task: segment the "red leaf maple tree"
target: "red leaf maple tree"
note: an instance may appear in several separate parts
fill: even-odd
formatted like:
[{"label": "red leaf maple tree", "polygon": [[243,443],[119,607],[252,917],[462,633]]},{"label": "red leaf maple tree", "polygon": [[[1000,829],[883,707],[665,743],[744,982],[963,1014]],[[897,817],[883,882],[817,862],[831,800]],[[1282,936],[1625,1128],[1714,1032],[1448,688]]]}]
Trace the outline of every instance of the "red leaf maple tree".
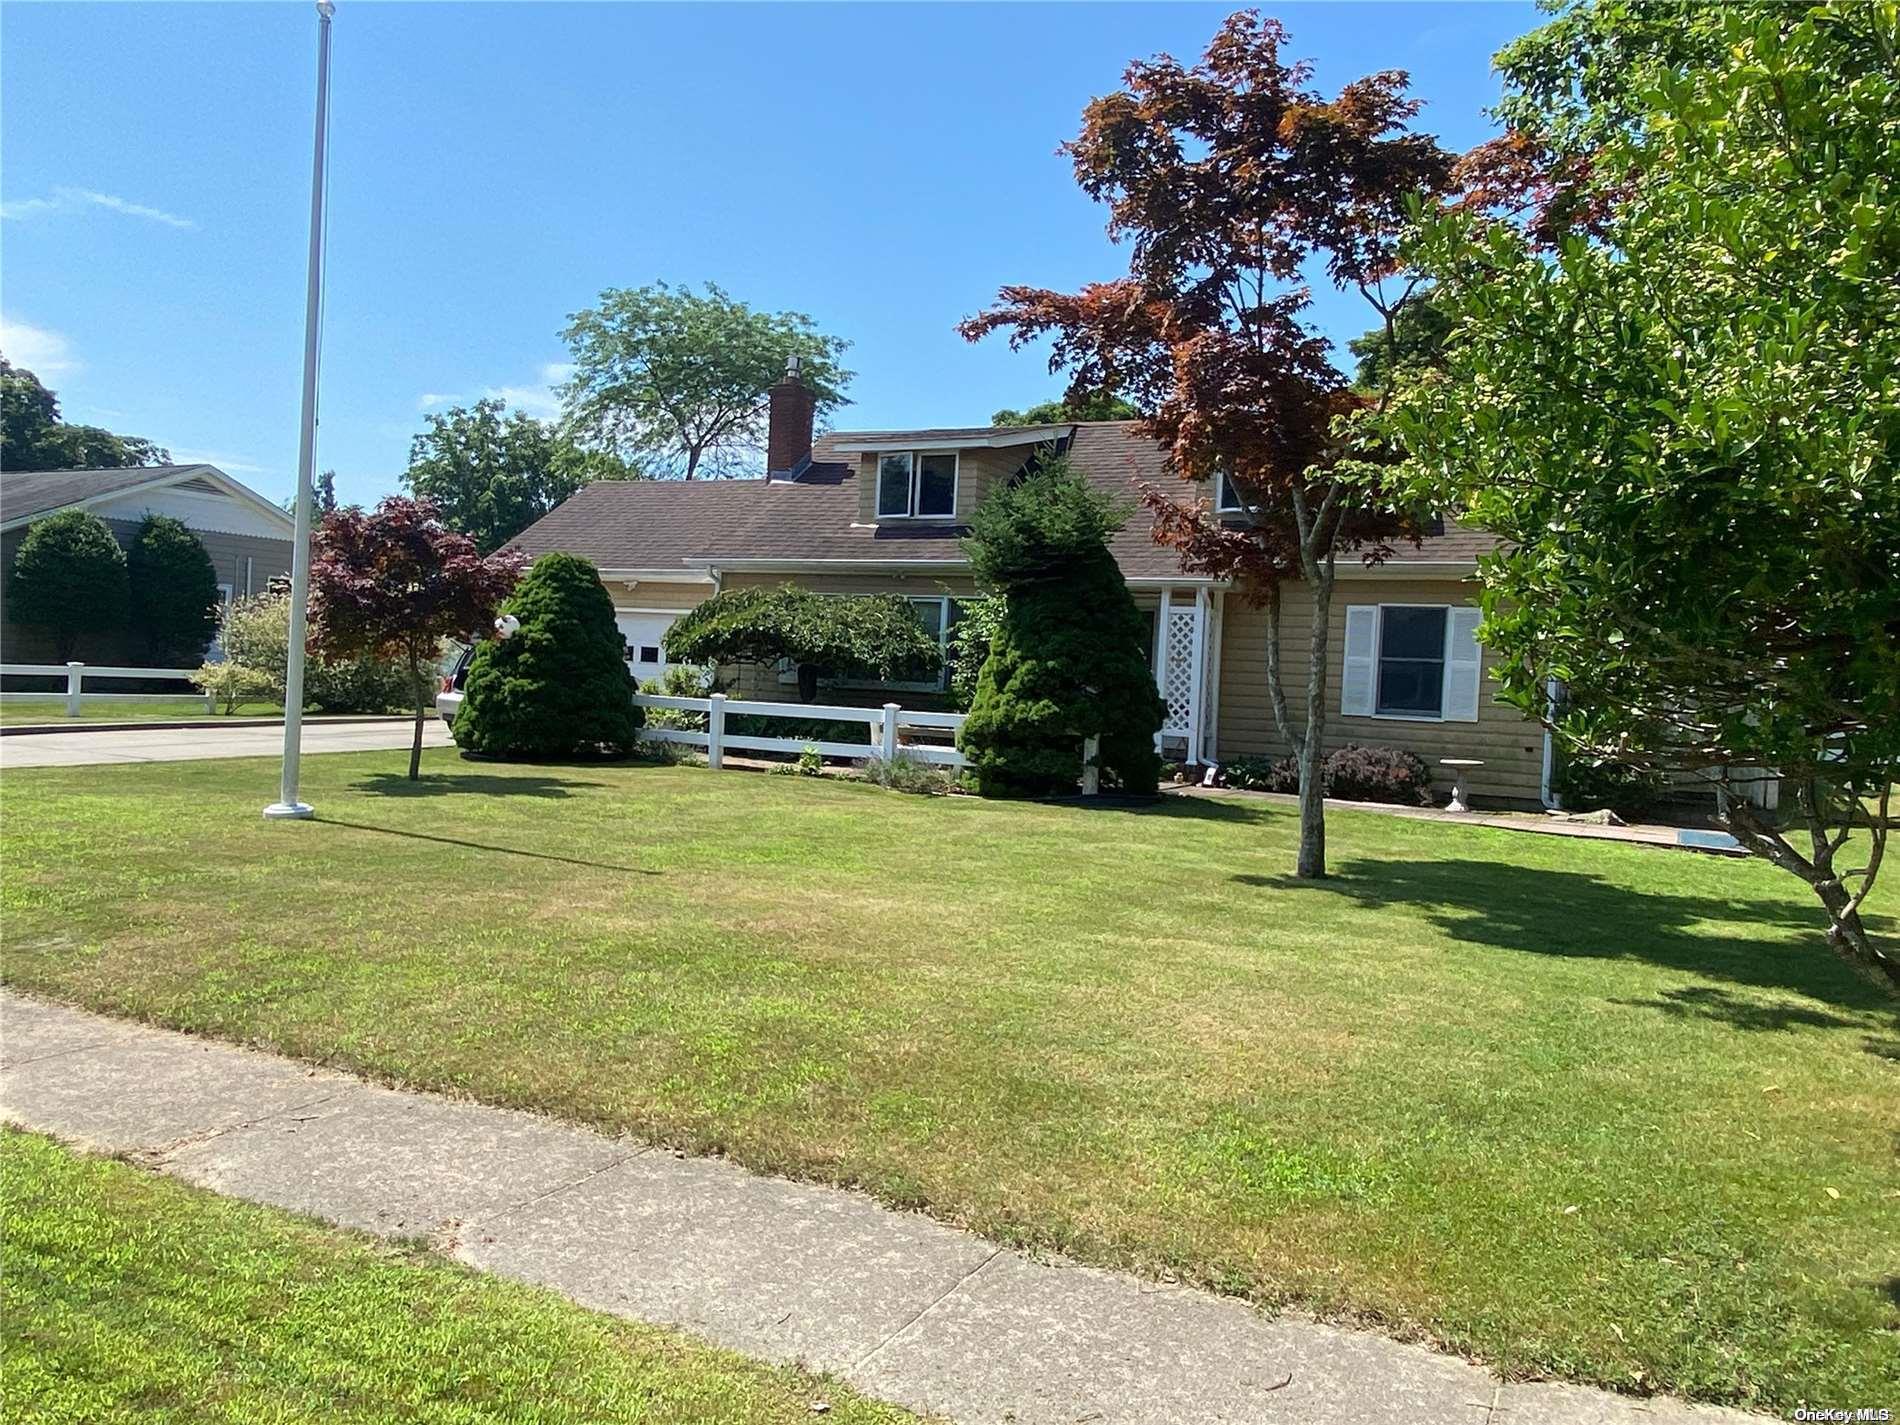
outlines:
[{"label": "red leaf maple tree", "polygon": [[[1165,55],[1127,67],[1123,88],[1088,104],[1079,136],[1063,146],[1083,190],[1109,208],[1108,234],[1131,248],[1128,275],[1071,294],[1025,286],[1002,287],[997,304],[960,324],[968,340],[1007,330],[1012,347],[1052,337],[1051,370],[1068,372],[1071,393],[1115,390],[1145,412],[1141,431],[1165,444],[1170,469],[1188,488],[1143,490],[1158,540],[1180,550],[1184,569],[1225,579],[1267,612],[1268,688],[1276,725],[1300,762],[1301,833],[1296,874],[1325,875],[1322,760],[1327,700],[1329,613],[1337,557],[1343,549],[1375,562],[1400,538],[1418,538],[1417,520],[1372,502],[1351,467],[1380,459],[1354,438],[1355,414],[1383,399],[1353,390],[1330,359],[1331,346],[1303,317],[1312,300],[1302,274],[1317,267],[1336,288],[1360,292],[1387,329],[1418,284],[1398,273],[1398,243],[1413,195],[1435,198],[1450,190],[1454,158],[1431,137],[1407,129],[1420,108],[1402,71],[1382,71],[1347,84],[1330,100],[1312,88],[1312,64],[1283,58],[1289,36],[1279,21],[1246,10],[1228,18],[1193,68]],[[1304,718],[1291,717],[1281,677],[1280,610],[1286,581],[1307,582],[1313,599]],[[1225,475],[1245,517],[1219,515],[1204,491]]]},{"label": "red leaf maple tree", "polygon": [[403,660],[408,670],[415,700],[415,727],[409,767],[409,780],[418,780],[427,696],[440,642],[445,636],[472,639],[488,629],[500,605],[517,584],[527,560],[510,550],[483,558],[472,538],[446,527],[433,501],[390,495],[369,512],[353,506],[326,513],[313,539],[309,649],[329,658],[385,657]]}]

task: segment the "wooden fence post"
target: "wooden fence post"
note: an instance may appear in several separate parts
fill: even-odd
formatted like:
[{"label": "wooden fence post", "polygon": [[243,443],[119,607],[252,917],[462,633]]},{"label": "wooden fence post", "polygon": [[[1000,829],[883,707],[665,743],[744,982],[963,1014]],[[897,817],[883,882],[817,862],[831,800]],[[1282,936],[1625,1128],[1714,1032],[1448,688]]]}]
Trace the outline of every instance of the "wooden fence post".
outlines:
[{"label": "wooden fence post", "polygon": [[1091,736],[1085,740],[1083,751],[1084,764],[1082,778],[1082,794],[1086,796],[1094,796],[1099,794],[1099,769],[1097,762],[1099,751],[1099,736]]},{"label": "wooden fence post", "polygon": [[712,693],[709,699],[707,762],[710,769],[720,769],[723,764],[723,744],[727,695],[722,693]]},{"label": "wooden fence post", "polygon": [[85,664],[79,661],[68,661],[66,665],[67,669],[66,717],[77,718],[81,715],[82,701],[81,697]]}]

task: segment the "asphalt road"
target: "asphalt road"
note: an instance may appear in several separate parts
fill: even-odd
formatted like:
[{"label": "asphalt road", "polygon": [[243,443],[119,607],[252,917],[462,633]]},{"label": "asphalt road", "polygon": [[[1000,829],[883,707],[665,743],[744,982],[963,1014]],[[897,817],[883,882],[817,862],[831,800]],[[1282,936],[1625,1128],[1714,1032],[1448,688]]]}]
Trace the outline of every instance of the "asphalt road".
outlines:
[{"label": "asphalt road", "polygon": [[[66,732],[0,737],[0,768],[11,769],[40,766],[62,766],[246,757],[275,757],[282,753],[283,735],[281,724],[243,727]],[[306,754],[407,748],[412,741],[413,725],[408,721],[351,723],[305,722],[302,751]],[[452,740],[446,725],[432,718],[424,727],[424,746],[449,746]]]}]

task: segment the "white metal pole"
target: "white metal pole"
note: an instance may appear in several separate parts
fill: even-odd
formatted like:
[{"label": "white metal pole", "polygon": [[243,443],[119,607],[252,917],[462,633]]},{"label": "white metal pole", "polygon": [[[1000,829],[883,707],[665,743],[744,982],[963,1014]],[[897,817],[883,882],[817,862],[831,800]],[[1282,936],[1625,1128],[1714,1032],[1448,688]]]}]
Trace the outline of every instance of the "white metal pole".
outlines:
[{"label": "white metal pole", "polygon": [[263,809],[269,819],[308,819],[315,809],[299,799],[301,728],[305,663],[306,607],[308,600],[319,329],[322,288],[324,189],[331,21],[335,9],[330,0],[318,0],[319,38],[315,132],[307,277],[306,319],[298,480],[295,504],[293,560],[286,679],[283,765],[279,800]]}]

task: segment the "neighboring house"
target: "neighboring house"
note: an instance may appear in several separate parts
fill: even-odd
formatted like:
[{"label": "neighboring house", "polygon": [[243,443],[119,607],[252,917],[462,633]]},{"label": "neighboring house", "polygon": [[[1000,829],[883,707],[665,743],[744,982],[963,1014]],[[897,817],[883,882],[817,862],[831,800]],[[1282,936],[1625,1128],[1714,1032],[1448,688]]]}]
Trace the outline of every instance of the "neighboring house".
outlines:
[{"label": "neighboring house", "polygon": [[[612,596],[636,677],[664,672],[662,636],[677,616],[720,588],[791,582],[825,593],[903,593],[941,638],[975,587],[959,544],[970,513],[989,490],[1016,474],[1041,445],[1056,444],[1094,486],[1132,505],[1142,484],[1170,485],[1161,447],[1123,422],[831,433],[813,441],[811,396],[790,375],[773,388],[767,477],[753,480],[598,482],[590,484],[512,541],[530,555],[562,550],[592,559]],[[1546,799],[1547,749],[1543,728],[1494,700],[1486,686],[1489,654],[1476,645],[1475,562],[1490,540],[1452,529],[1371,568],[1342,555],[1331,623],[1329,746],[1351,742],[1409,747],[1441,774],[1440,757],[1482,758],[1471,787],[1480,800],[1535,805]],[[1155,680],[1167,703],[1163,749],[1191,763],[1288,751],[1274,726],[1265,677],[1265,618],[1221,581],[1182,573],[1177,552],[1153,542],[1149,517],[1137,508],[1111,547],[1150,626]],[[1282,616],[1284,683],[1294,719],[1302,720],[1312,599],[1297,582],[1287,589]],[[772,686],[745,685],[748,695],[796,700],[789,675]],[[871,701],[876,690],[844,686],[836,701]],[[927,702],[932,690],[909,687],[892,696],[908,703]]]},{"label": "neighboring house", "polygon": [[[177,517],[199,537],[214,564],[221,600],[263,591],[269,578],[290,571],[294,526],[291,516],[260,495],[208,463],[95,470],[7,472],[0,475],[0,590],[10,583],[16,554],[32,525],[52,514],[82,508],[102,518],[122,546],[128,547],[147,513]],[[0,594],[0,662],[39,663],[53,660],[52,642],[36,629],[14,626],[7,615],[4,594]],[[85,649],[81,655],[91,662],[118,663],[131,655],[129,645],[122,638]]]}]

